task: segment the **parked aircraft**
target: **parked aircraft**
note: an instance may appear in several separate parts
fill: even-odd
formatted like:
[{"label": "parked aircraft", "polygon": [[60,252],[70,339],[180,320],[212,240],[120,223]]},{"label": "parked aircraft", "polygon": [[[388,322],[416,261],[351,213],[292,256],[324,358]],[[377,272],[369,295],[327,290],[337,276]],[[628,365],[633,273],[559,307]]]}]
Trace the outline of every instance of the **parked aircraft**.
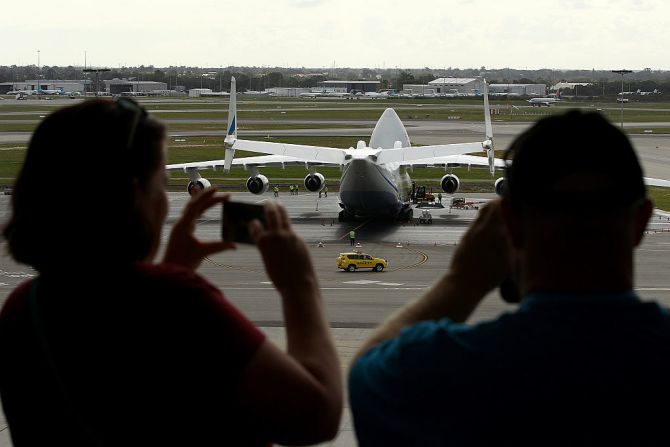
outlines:
[{"label": "parked aircraft", "polygon": [[529,103],[534,107],[539,107],[546,106],[548,107],[557,102],[562,100],[560,98],[548,97],[545,97],[541,98],[532,98],[527,101]]},{"label": "parked aircraft", "polygon": [[341,92],[330,90],[323,89],[325,90],[318,91],[314,90],[309,92],[299,93],[299,97],[309,98],[328,97],[344,98],[348,98],[352,96],[352,94],[348,92]]},{"label": "parked aircraft", "polygon": [[386,98],[393,97],[397,96],[397,92],[395,90],[391,89],[383,89],[385,90],[380,90],[376,92],[366,92],[362,95],[367,98]]},{"label": "parked aircraft", "polygon": [[652,91],[641,91],[639,88],[636,93],[639,95],[644,96],[658,94],[662,93],[656,89],[655,89]]},{"label": "parked aircraft", "polygon": [[251,90],[247,90],[241,93],[245,95],[256,96],[270,96],[270,93],[267,91],[259,91]]},{"label": "parked aircraft", "polygon": [[[441,167],[446,170],[450,167],[462,165],[488,167],[493,176],[497,168],[504,168],[503,160],[494,159],[492,128],[487,95],[484,96],[486,134],[484,141],[465,143],[412,147],[406,130],[394,109],[386,108],[375,127],[368,143],[359,140],[355,148],[346,149],[237,139],[236,89],[234,77],[231,81],[231,92],[227,133],[224,143],[224,159],[168,165],[167,170],[183,170],[189,176],[188,193],[211,186],[210,182],[200,175],[199,170],[223,168],[224,172],[229,172],[231,166],[242,166],[251,173],[246,183],[247,190],[254,194],[264,194],[271,184],[267,177],[260,173],[260,168],[270,166],[302,165],[309,171],[304,180],[305,189],[315,193],[324,188],[326,181],[323,175],[315,170],[320,166],[337,166],[341,168],[340,191],[341,211],[339,217],[342,222],[357,217],[381,217],[405,220],[412,218],[412,210],[409,198],[411,181],[409,175],[413,167]],[[456,175],[447,172],[441,179],[440,184],[444,193],[453,194],[458,190],[460,181]],[[235,150],[241,150],[272,154],[234,159]],[[502,177],[495,181],[496,191],[502,192]],[[488,157],[472,156],[465,154],[485,151]]]}]

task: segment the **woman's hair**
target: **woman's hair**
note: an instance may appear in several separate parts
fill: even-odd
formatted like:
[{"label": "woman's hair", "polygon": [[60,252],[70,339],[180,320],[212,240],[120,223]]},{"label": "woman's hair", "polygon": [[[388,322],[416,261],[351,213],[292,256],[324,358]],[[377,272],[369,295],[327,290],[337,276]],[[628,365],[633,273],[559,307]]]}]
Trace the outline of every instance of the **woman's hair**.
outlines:
[{"label": "woman's hair", "polygon": [[151,249],[152,239],[135,206],[135,187],[145,188],[153,174],[161,167],[163,144],[166,134],[165,126],[147,115],[143,109],[130,99],[123,98],[119,100],[91,100],[56,111],[42,121],[31,138],[24,163],[14,186],[11,204],[12,213],[9,221],[3,230],[11,254],[16,261],[30,265],[40,271],[57,268],[64,265],[87,266],[103,263],[129,262],[144,259]]}]

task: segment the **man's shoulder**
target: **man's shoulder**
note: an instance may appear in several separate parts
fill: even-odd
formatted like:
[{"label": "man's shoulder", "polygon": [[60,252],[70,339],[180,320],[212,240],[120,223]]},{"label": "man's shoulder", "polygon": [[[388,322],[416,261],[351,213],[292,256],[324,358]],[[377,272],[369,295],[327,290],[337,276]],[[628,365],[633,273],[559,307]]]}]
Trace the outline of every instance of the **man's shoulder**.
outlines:
[{"label": "man's shoulder", "polygon": [[420,376],[447,368],[453,373],[455,369],[469,369],[485,360],[487,352],[494,352],[503,332],[509,331],[507,320],[515,316],[506,314],[496,319],[474,325],[454,322],[448,319],[423,321],[403,329],[399,335],[376,346],[362,356],[358,363],[363,367],[376,365],[382,368],[392,365],[394,369],[399,368],[410,374],[412,370]]}]

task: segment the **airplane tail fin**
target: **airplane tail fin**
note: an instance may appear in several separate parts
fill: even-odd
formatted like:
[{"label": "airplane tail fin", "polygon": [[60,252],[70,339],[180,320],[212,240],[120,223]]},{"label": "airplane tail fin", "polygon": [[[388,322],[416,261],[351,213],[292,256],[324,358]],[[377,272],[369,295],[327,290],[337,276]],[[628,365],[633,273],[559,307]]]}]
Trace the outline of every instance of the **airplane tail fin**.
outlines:
[{"label": "airplane tail fin", "polygon": [[488,94],[488,86],[485,79],[483,79],[484,112],[486,138],[483,143],[483,147],[486,151],[491,175],[495,175],[495,157],[493,143],[493,132],[492,128],[491,117]]},{"label": "airplane tail fin", "polygon": [[227,131],[224,143],[224,172],[228,174],[234,157],[235,149],[232,147],[237,139],[237,125],[236,102],[236,81],[234,77],[231,77],[231,82],[229,102],[228,123]]}]

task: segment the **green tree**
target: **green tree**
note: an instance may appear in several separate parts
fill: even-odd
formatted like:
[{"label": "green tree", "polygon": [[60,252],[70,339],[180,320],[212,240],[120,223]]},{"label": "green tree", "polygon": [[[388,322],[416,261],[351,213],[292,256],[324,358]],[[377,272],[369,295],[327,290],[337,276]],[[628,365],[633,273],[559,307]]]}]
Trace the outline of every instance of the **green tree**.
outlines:
[{"label": "green tree", "polygon": [[283,74],[275,71],[276,72],[271,72],[267,74],[267,78],[268,88],[275,87],[279,87],[283,85]]},{"label": "green tree", "polygon": [[411,84],[415,83],[415,79],[412,73],[407,71],[402,70],[399,74],[397,82],[398,88],[398,90],[403,90],[404,86],[404,84]]}]

